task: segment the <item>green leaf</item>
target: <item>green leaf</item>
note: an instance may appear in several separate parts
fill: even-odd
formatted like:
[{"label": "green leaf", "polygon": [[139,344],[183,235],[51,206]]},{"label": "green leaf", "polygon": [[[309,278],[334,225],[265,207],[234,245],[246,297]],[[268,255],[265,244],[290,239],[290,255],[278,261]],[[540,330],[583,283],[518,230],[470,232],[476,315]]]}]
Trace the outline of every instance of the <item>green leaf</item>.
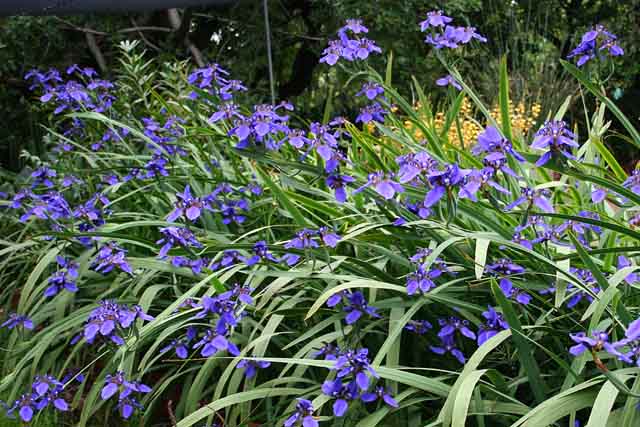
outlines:
[{"label": "green leaf", "polygon": [[509,83],[507,65],[506,54],[501,58],[500,65],[499,92],[499,100],[503,135],[509,140],[513,141],[512,129],[511,126],[509,98]]},{"label": "green leaf", "polygon": [[506,297],[494,279],[492,279],[491,284],[492,291],[496,300],[502,309],[504,317],[513,333],[513,340],[518,352],[518,358],[523,369],[526,374],[535,398],[537,402],[542,402],[545,397],[545,388],[540,375],[540,370],[536,361],[529,341],[524,337],[524,333],[517,315],[511,303]]}]

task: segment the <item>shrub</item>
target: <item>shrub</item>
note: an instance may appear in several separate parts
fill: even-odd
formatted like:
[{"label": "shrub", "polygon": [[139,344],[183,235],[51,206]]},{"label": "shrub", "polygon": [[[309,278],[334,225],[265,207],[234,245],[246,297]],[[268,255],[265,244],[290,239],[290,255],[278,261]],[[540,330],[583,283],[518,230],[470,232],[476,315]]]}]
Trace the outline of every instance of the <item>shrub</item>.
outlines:
[{"label": "shrub", "polygon": [[[323,53],[323,62],[358,67],[353,80],[363,79],[360,114],[352,121],[339,117],[306,124],[289,104],[244,106],[245,87],[217,64],[187,72],[186,64],[154,65],[131,43],[122,44],[122,71],[115,81],[101,80],[92,69],[72,67],[64,71],[31,72],[27,77],[50,115],[49,156],[35,162],[27,183],[18,181],[3,205],[2,293],[7,311],[2,391],[7,397],[8,413],[29,422],[51,407],[77,426],[91,425],[99,414],[114,425],[123,424],[112,412],[145,425],[318,425],[559,425],[579,419],[593,425],[635,425],[639,381],[634,367],[638,360],[637,278],[634,260],[640,175],[627,176],[603,143],[609,125],[602,120],[607,107],[625,124],[631,144],[640,145],[640,135],[601,90],[597,66],[618,54],[615,38],[600,27],[584,36],[580,55],[592,55],[582,70],[566,62],[561,64],[601,101],[585,134],[562,121],[569,99],[535,132],[513,131],[505,60],[499,73],[500,125],[449,60],[451,49],[469,49],[486,39],[471,27],[457,27],[441,12],[431,12],[421,26],[448,75],[438,85],[448,84],[452,101],[443,119],[437,120],[420,85],[413,86],[420,100],[418,111],[389,85],[391,78],[361,64],[367,57],[382,53],[360,21],[350,19]],[[449,139],[450,129],[460,127],[460,108],[467,95],[487,121],[470,151]]]}]

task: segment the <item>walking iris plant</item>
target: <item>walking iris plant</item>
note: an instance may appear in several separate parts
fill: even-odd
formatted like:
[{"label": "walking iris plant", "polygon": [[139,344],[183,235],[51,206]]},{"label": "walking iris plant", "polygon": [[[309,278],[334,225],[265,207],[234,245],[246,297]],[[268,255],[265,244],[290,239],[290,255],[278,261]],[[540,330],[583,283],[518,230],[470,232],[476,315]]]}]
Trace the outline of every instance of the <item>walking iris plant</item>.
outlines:
[{"label": "walking iris plant", "polygon": [[[322,425],[561,426],[583,419],[588,425],[633,426],[640,422],[635,406],[640,388],[637,368],[640,358],[637,261],[640,190],[638,171],[626,173],[603,143],[607,130],[601,119],[608,107],[629,133],[618,139],[640,145],[640,134],[582,70],[563,60],[562,66],[601,101],[587,130],[564,118],[566,106],[543,114],[535,135],[522,136],[510,128],[507,60],[500,73],[500,125],[489,115],[470,151],[450,143],[447,130],[417,116],[411,103],[394,91],[391,63],[384,77],[365,64],[369,56],[382,54],[362,21],[350,18],[324,50],[320,63],[351,69],[361,111],[348,117],[332,117],[329,99],[323,121],[303,119],[290,103],[246,105],[246,87],[218,64],[192,70],[147,62],[135,43],[122,44],[123,68],[111,82],[87,68],[30,72],[25,78],[51,119],[46,162],[34,160],[33,169],[6,184],[7,197],[0,200],[3,353],[0,389],[8,415],[30,423],[46,410],[59,423],[90,427],[99,416],[109,420],[116,414],[135,425],[316,427]],[[490,43],[474,27],[457,27],[443,11],[432,11],[420,25],[429,53],[442,61],[445,76],[429,86],[451,86],[474,100],[479,112],[488,111],[452,62],[476,54],[476,43]],[[616,37],[597,25],[571,54],[581,66],[590,61],[612,61],[623,52]],[[414,87],[425,117],[435,117],[422,87]],[[446,126],[456,126],[459,101],[446,112]],[[420,129],[420,139],[403,124]]]}]

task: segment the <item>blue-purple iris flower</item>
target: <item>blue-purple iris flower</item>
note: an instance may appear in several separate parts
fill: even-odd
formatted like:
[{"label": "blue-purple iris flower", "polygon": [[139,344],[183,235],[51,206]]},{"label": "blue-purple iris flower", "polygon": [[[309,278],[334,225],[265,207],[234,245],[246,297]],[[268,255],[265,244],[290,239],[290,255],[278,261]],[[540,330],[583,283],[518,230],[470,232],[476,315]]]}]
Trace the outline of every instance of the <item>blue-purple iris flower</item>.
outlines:
[{"label": "blue-purple iris flower", "polygon": [[344,310],[348,313],[345,319],[346,322],[349,326],[359,320],[365,313],[374,318],[379,318],[380,316],[377,312],[375,307],[369,306],[363,294],[359,290],[345,295],[348,303],[344,306]]},{"label": "blue-purple iris flower", "polygon": [[132,268],[126,259],[126,251],[115,242],[111,241],[103,245],[99,250],[94,261],[93,266],[94,270],[103,274],[106,274],[116,268],[129,274],[133,274]]},{"label": "blue-purple iris flower", "polygon": [[459,317],[451,316],[446,319],[443,318],[439,319],[439,324],[441,328],[437,335],[441,338],[451,337],[451,338],[455,337],[456,332],[458,332],[463,336],[467,338],[472,340],[476,340],[476,335],[469,327],[469,321],[460,319]]},{"label": "blue-purple iris flower", "polygon": [[411,320],[405,325],[404,329],[419,335],[423,335],[433,328],[432,324],[426,320]]},{"label": "blue-purple iris flower", "polygon": [[365,184],[353,191],[353,194],[356,194],[368,187],[373,187],[376,192],[388,200],[394,197],[395,194],[403,192],[404,188],[394,180],[394,175],[386,175],[382,172],[373,172],[368,175],[368,180]]},{"label": "blue-purple iris flower", "polygon": [[362,123],[367,124],[371,122],[377,122],[382,123],[384,122],[384,118],[389,112],[378,102],[374,102],[373,104],[368,105],[361,108],[359,113],[356,119],[356,123]]},{"label": "blue-purple iris flower", "polygon": [[378,400],[382,400],[385,404],[393,408],[397,408],[399,406],[397,402],[390,393],[388,389],[383,386],[376,386],[372,392],[364,393],[361,396],[361,400],[368,403],[373,402]]},{"label": "blue-purple iris flower", "polygon": [[430,44],[437,49],[448,48],[454,49],[475,39],[482,43],[488,40],[478,33],[474,27],[462,27],[447,25],[453,21],[450,17],[443,15],[442,11],[432,11],[427,13],[427,19],[419,23],[422,32],[429,32],[425,39],[425,43]]},{"label": "blue-purple iris flower", "polygon": [[560,154],[569,159],[575,160],[575,156],[571,153],[571,149],[579,147],[576,137],[569,129],[564,121],[556,120],[546,122],[543,126],[536,134],[531,146],[532,149],[549,150],[539,158],[535,165],[540,166],[544,165],[551,159],[554,154]]},{"label": "blue-purple iris flower", "polygon": [[490,274],[500,277],[499,286],[506,297],[512,299],[517,302],[524,305],[528,304],[531,300],[531,296],[520,289],[515,287],[508,276],[513,275],[519,275],[525,272],[525,268],[517,264],[506,258],[503,258],[492,264],[486,265],[486,271]]},{"label": "blue-purple iris flower", "polygon": [[328,187],[334,190],[336,201],[343,204],[346,200],[347,195],[345,187],[349,184],[353,183],[356,180],[352,177],[347,175],[332,174],[327,177],[325,182]]},{"label": "blue-purple iris flower", "polygon": [[32,187],[36,187],[42,185],[47,188],[51,188],[55,185],[51,179],[54,179],[57,175],[56,171],[45,166],[42,166],[32,172],[31,176],[33,179]]},{"label": "blue-purple iris flower", "polygon": [[172,222],[184,215],[188,220],[193,221],[197,220],[200,216],[204,208],[210,208],[206,201],[199,197],[192,197],[189,185],[187,185],[183,193],[176,193],[177,200],[174,209],[167,218],[167,221]]},{"label": "blue-purple iris flower", "polygon": [[286,419],[284,423],[284,427],[294,427],[299,421],[303,427],[319,427],[319,423],[313,416],[314,408],[312,402],[306,399],[298,398],[297,400],[296,409],[293,415]]},{"label": "blue-purple iris flower", "polygon": [[323,393],[328,396],[335,399],[335,401],[332,408],[334,416],[341,417],[347,412],[349,406],[349,402],[358,399],[359,395],[358,387],[354,381],[344,383],[340,378],[332,381],[328,380],[324,382],[321,388]]},{"label": "blue-purple iris flower", "polygon": [[569,353],[574,356],[578,356],[586,351],[598,351],[602,349],[605,343],[608,343],[609,338],[607,333],[603,331],[593,331],[592,335],[590,336],[583,332],[568,335],[577,344],[569,348]]},{"label": "blue-purple iris flower", "polygon": [[[617,269],[620,270],[624,268],[634,266],[630,259],[625,256],[621,255],[617,259]],[[640,282],[640,274],[634,272],[627,275],[624,280],[627,284],[632,285]]]},{"label": "blue-purple iris flower", "polygon": [[527,210],[534,206],[535,206],[547,213],[553,213],[554,209],[548,198],[551,194],[548,190],[544,189],[535,190],[530,188],[521,188],[521,196],[504,208],[505,211],[509,211],[518,206],[526,202],[527,204]]},{"label": "blue-purple iris flower", "polygon": [[[327,48],[325,48],[320,59],[320,63],[325,63],[331,66],[335,65],[341,58],[348,61],[363,60],[373,53],[382,53],[381,49],[375,44],[375,42],[364,37],[360,37],[359,34],[367,33],[368,29],[363,25],[361,20],[357,19],[348,19],[345,26],[339,29],[338,34],[339,38],[336,40],[330,40]],[[348,33],[353,33],[356,38],[350,39]]]},{"label": "blue-purple iris flower", "polygon": [[577,66],[579,67],[596,58],[601,61],[607,54],[610,56],[620,56],[624,54],[624,50],[617,44],[617,37],[606,29],[604,26],[598,24],[593,28],[582,36],[581,40],[577,47],[572,50],[566,58],[578,57]]},{"label": "blue-purple iris flower", "polygon": [[197,332],[196,328],[191,326],[187,328],[186,334],[183,338],[177,339],[172,340],[169,345],[164,347],[159,350],[160,354],[163,354],[171,350],[174,350],[177,357],[181,359],[186,359],[188,356],[188,349],[191,342],[196,336]]},{"label": "blue-purple iris flower", "polygon": [[398,180],[401,184],[410,183],[414,183],[417,185],[425,184],[422,180],[423,178],[433,171],[437,170],[438,165],[438,161],[434,159],[426,152],[420,152],[416,153],[410,153],[396,157],[396,162],[399,168],[398,175]]},{"label": "blue-purple iris flower", "polygon": [[34,323],[30,318],[25,315],[21,315],[16,313],[11,313],[6,321],[0,324],[0,328],[6,327],[10,330],[15,328],[21,325],[24,329],[31,330],[34,328]]},{"label": "blue-purple iris flower", "polygon": [[[91,312],[84,327],[83,335],[88,344],[92,344],[97,337],[101,337],[118,345],[124,345],[125,341],[121,335],[122,332],[130,328],[136,319],[140,319],[144,321],[150,321],[155,318],[143,312],[141,306],[135,306],[131,307],[108,300],[103,300],[98,307]],[[72,342],[77,342],[78,337]]]},{"label": "blue-purple iris flower", "polygon": [[45,297],[52,297],[58,294],[63,289],[64,289],[70,292],[77,292],[78,290],[76,283],[78,276],[78,271],[79,265],[74,261],[68,258],[57,256],[56,259],[58,266],[58,271],[48,279],[49,286],[45,289],[44,294]]},{"label": "blue-purple iris flower", "polygon": [[425,207],[429,208],[436,204],[446,194],[454,188],[464,183],[464,179],[470,172],[470,170],[460,169],[456,163],[447,165],[441,170],[435,170],[429,173],[428,176],[429,182],[432,187],[425,197],[424,204]]},{"label": "blue-purple iris flower", "polygon": [[264,369],[270,366],[272,364],[267,361],[260,361],[246,360],[242,359],[236,366],[236,369],[244,369],[244,376],[248,379],[255,377],[259,369]]},{"label": "blue-purple iris flower", "polygon": [[163,259],[173,247],[177,245],[186,248],[202,248],[203,246],[196,238],[192,231],[186,228],[182,227],[169,226],[167,227],[160,228],[160,233],[164,236],[155,243],[163,245],[160,250],[158,256]]},{"label": "blue-purple iris flower", "polygon": [[129,419],[136,409],[142,410],[143,406],[138,401],[135,396],[136,393],[141,394],[145,394],[153,391],[150,387],[139,382],[135,382],[127,381],[123,372],[119,371],[112,375],[107,375],[105,379],[105,385],[101,391],[101,400],[107,400],[119,393],[117,408],[119,412],[124,419]]},{"label": "blue-purple iris flower", "polygon": [[435,82],[437,86],[445,87],[447,86],[451,86],[458,90],[462,90],[462,86],[456,81],[454,77],[450,75],[447,75],[437,79]]},{"label": "blue-purple iris flower", "polygon": [[495,311],[494,307],[488,306],[488,310],[482,313],[482,314],[485,319],[485,323],[480,325],[477,336],[477,343],[479,346],[488,340],[502,330],[509,328],[508,323],[504,319],[502,314]]},{"label": "blue-purple iris flower", "polygon": [[448,335],[444,336],[439,336],[441,342],[439,346],[431,346],[429,347],[432,352],[439,355],[444,355],[448,353],[452,355],[462,364],[466,363],[466,359],[462,351],[456,346],[453,335]]},{"label": "blue-purple iris flower", "polygon": [[355,94],[358,96],[363,96],[363,94],[367,98],[372,101],[378,97],[384,94],[384,89],[379,83],[373,82],[365,82],[362,86],[361,90]]},{"label": "blue-purple iris flower", "polygon": [[[611,343],[605,341],[603,344],[604,349],[609,353],[617,357],[626,363],[635,365],[640,367],[640,318],[630,323],[625,333],[625,337],[619,341]],[[626,351],[622,350],[626,347]]]}]

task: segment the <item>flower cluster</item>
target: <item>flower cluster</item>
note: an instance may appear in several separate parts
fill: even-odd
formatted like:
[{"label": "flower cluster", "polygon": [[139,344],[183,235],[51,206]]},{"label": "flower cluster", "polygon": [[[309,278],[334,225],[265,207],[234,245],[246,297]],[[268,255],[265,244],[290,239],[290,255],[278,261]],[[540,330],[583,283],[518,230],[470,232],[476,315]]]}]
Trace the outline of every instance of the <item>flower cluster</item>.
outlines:
[{"label": "flower cluster", "polygon": [[58,266],[57,272],[48,279],[49,286],[45,289],[44,294],[45,297],[52,297],[58,294],[60,291],[64,289],[70,292],[77,292],[78,288],[76,282],[78,275],[78,271],[79,265],[74,261],[68,258],[57,256],[56,259]]},{"label": "flower cluster", "polygon": [[91,312],[89,316],[82,335],[73,339],[75,343],[83,336],[88,344],[93,344],[96,338],[112,342],[119,346],[125,343],[123,336],[126,331],[133,326],[135,320],[140,319],[144,321],[152,321],[153,317],[143,312],[142,307],[137,305],[132,307],[107,300],[104,300],[99,303],[100,305]]},{"label": "flower cluster", "polygon": [[441,10],[427,12],[427,17],[424,21],[420,22],[420,28],[422,32],[430,31],[424,41],[437,49],[448,48],[456,49],[461,45],[467,44],[474,39],[485,43],[487,39],[478,33],[474,27],[463,27],[448,25],[453,19],[443,14]]},{"label": "flower cluster", "polygon": [[347,314],[344,321],[349,325],[357,322],[364,314],[368,314],[371,317],[376,318],[380,317],[375,307],[368,305],[367,301],[362,292],[358,291],[341,291],[332,295],[326,302],[327,306],[332,308],[341,303],[343,304],[343,309]]},{"label": "flower cluster", "polygon": [[407,292],[408,295],[413,295],[417,293],[426,294],[437,286],[434,280],[445,273],[452,274],[454,273],[448,268],[443,259],[437,257],[429,262],[433,250],[426,248],[418,250],[409,260],[413,264],[417,266],[415,271],[407,276],[406,282]]},{"label": "flower cluster", "polygon": [[137,410],[142,410],[143,406],[139,403],[137,395],[149,393],[152,389],[148,386],[137,381],[128,381],[125,376],[125,372],[119,371],[105,377],[105,384],[102,389],[100,396],[103,401],[110,400],[113,396],[118,395],[118,402],[116,407],[123,418],[128,419]]},{"label": "flower cluster", "polygon": [[70,407],[63,394],[65,387],[68,391],[69,386],[73,379],[80,383],[84,382],[84,376],[67,374],[61,381],[50,375],[40,375],[35,377],[31,387],[31,392],[22,395],[11,405],[6,405],[7,409],[7,416],[14,418],[14,413],[17,413],[21,420],[25,423],[29,423],[35,414],[42,411],[51,405],[56,410],[63,412],[69,411]]},{"label": "flower cluster", "polygon": [[[330,40],[328,47],[323,50],[320,62],[332,66],[336,64],[340,58],[344,59],[348,61],[363,60],[373,53],[381,53],[381,49],[371,40],[365,37],[359,35],[368,33],[368,29],[363,25],[361,20],[357,19],[347,19],[345,25],[338,30],[338,40]],[[355,38],[349,38],[350,32]]]},{"label": "flower cluster", "polygon": [[[200,353],[202,357],[209,357],[220,351],[227,351],[236,357],[240,352],[237,346],[232,342],[229,339],[234,329],[245,314],[244,309],[240,303],[252,304],[253,300],[250,295],[252,290],[248,285],[235,285],[231,290],[212,297],[207,296],[203,297],[200,303],[194,307],[200,309],[194,318],[201,319],[208,319],[215,323],[213,327],[206,329],[203,336],[193,345],[193,349],[201,348]],[[188,341],[194,340],[195,336],[193,331],[188,331]],[[242,365],[248,369],[250,365],[246,363]],[[260,365],[253,365],[252,370]]]},{"label": "flower cluster", "polygon": [[579,44],[569,53],[568,58],[578,57],[577,64],[579,67],[594,59],[601,61],[607,56],[620,56],[624,54],[624,50],[617,44],[617,37],[611,33],[602,25],[597,25],[583,35]]},{"label": "flower cluster", "polygon": [[370,392],[371,382],[371,378],[376,379],[380,377],[370,365],[368,354],[368,349],[362,348],[358,350],[347,350],[339,353],[336,358],[332,370],[337,371],[336,380],[328,380],[323,383],[322,388],[322,392],[326,395],[335,400],[332,407],[333,413],[336,417],[340,417],[344,416],[348,409],[350,403],[359,399],[364,402],[371,402],[381,399],[389,406],[394,407],[398,407],[397,402],[383,386],[375,386]]}]

